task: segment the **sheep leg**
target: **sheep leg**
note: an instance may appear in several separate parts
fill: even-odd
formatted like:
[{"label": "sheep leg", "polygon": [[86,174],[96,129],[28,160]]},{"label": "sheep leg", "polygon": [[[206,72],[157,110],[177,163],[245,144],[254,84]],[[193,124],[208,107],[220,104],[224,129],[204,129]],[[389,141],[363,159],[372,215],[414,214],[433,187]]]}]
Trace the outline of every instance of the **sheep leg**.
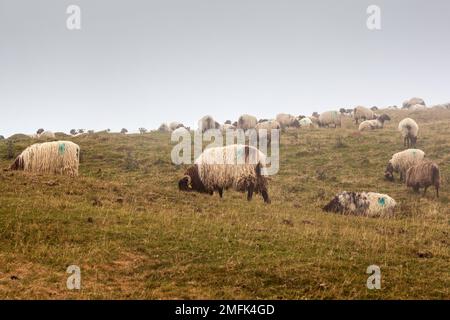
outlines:
[{"label": "sheep leg", "polygon": [[252,184],[248,187],[248,191],[247,200],[250,201],[252,200],[253,193],[254,189],[254,185]]},{"label": "sheep leg", "polygon": [[261,192],[265,203],[271,203],[271,201],[269,197],[268,193],[266,189],[262,190]]},{"label": "sheep leg", "polygon": [[436,197],[439,198],[439,186],[435,186],[436,190]]},{"label": "sheep leg", "polygon": [[220,198],[224,197],[223,196],[223,188],[219,188],[218,191]]},{"label": "sheep leg", "polygon": [[424,189],[423,196],[425,197],[428,187],[426,186]]}]

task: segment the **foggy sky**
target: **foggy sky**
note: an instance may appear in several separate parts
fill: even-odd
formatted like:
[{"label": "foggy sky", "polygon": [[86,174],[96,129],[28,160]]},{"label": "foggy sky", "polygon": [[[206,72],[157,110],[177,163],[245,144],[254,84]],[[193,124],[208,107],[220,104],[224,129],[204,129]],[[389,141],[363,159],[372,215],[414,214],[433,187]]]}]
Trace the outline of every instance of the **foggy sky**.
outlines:
[{"label": "foggy sky", "polygon": [[[450,46],[450,1],[446,0],[339,0],[292,1],[282,0],[132,0],[123,1],[101,0],[0,0],[0,135],[8,136],[14,133],[33,133],[40,127],[50,130],[67,132],[73,128],[119,131],[123,127],[135,132],[139,126],[154,130],[161,122],[180,121],[195,128],[198,118],[210,113],[221,123],[228,119],[235,121],[241,113],[255,114],[258,118],[274,118],[277,113],[284,112],[296,115],[358,105],[375,106],[400,105],[406,99],[416,96],[424,98],[428,105],[449,102]],[[371,3],[381,7],[382,30],[372,32],[366,28],[367,8]],[[66,27],[66,9],[71,3],[81,7],[81,30],[69,31]]]}]

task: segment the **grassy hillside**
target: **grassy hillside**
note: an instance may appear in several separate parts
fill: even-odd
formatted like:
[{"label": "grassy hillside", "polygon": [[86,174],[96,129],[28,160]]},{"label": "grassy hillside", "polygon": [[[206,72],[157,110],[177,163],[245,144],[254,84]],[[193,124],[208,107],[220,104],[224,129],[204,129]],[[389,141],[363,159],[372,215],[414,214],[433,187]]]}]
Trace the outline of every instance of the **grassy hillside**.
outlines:
[{"label": "grassy hillside", "polygon": [[[341,129],[320,129],[289,131],[282,135],[280,173],[270,181],[271,204],[266,206],[258,195],[249,203],[243,194],[228,190],[223,197],[178,192],[177,183],[185,168],[172,165],[170,158],[170,134],[152,133],[140,135],[96,134],[70,139],[79,144],[83,152],[79,178],[31,175],[20,172],[0,171],[0,298],[143,299],[233,299],[237,298],[304,299],[391,299],[396,298],[409,299],[450,298],[450,214],[448,181],[450,177],[450,111],[434,111],[411,113],[421,127],[418,146],[440,165],[443,183],[441,198],[437,201],[431,188],[425,198],[417,195],[398,182],[391,183],[382,179],[385,166],[393,153],[403,150],[403,142],[395,126],[408,112],[388,111],[393,119],[383,130],[360,134],[351,123]],[[337,192],[344,190],[386,192],[400,203],[396,216],[390,219],[369,218],[323,213],[321,207]],[[81,268],[82,288],[79,292],[66,289],[66,267],[77,264]],[[366,289],[366,267],[374,264],[382,268],[382,290]],[[7,168],[10,163],[6,141],[0,141],[0,168]],[[19,139],[14,144],[15,156],[34,141]]]}]

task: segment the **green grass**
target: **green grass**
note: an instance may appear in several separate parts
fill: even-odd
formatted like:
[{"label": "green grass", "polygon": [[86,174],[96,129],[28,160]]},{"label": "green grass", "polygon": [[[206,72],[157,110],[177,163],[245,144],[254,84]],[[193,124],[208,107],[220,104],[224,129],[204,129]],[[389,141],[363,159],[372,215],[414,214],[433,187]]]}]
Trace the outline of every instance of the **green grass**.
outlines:
[{"label": "green grass", "polygon": [[[443,183],[441,198],[435,200],[432,188],[424,198],[397,182],[391,183],[383,179],[384,169],[392,154],[403,149],[402,140],[395,127],[407,113],[403,111],[388,111],[393,119],[383,130],[359,134],[355,126],[349,124],[341,129],[319,129],[291,131],[282,134],[280,173],[270,180],[271,205],[265,205],[258,195],[249,203],[243,194],[227,190],[223,198],[193,193],[180,193],[176,184],[185,167],[173,165],[170,160],[171,143],[169,134],[151,133],[141,135],[98,134],[72,138],[83,150],[79,177],[42,176],[6,171],[0,171],[0,298],[139,299],[376,299],[450,299],[450,272],[449,227],[450,217],[448,182],[450,177],[450,111],[431,111],[412,114],[421,127],[418,146],[440,165]],[[345,216],[323,213],[321,208],[337,191],[360,190],[387,193],[400,202],[395,217],[388,219]],[[79,292],[66,289],[66,267],[74,264],[81,267],[82,288]],[[382,268],[382,290],[366,289],[366,267],[374,264]],[[6,141],[0,141],[0,169],[9,167]],[[16,155],[34,141],[19,138],[14,144]]]}]

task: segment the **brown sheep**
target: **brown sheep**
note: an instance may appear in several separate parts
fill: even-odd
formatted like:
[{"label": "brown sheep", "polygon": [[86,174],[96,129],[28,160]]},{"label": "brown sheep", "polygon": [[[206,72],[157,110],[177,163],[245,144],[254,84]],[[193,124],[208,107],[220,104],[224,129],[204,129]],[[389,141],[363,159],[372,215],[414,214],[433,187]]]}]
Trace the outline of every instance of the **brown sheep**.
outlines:
[{"label": "brown sheep", "polygon": [[415,192],[419,192],[420,188],[424,188],[424,197],[429,186],[434,186],[436,190],[436,197],[439,198],[440,176],[440,171],[439,167],[436,163],[429,161],[424,161],[408,169],[406,175],[406,187],[412,187]]}]

